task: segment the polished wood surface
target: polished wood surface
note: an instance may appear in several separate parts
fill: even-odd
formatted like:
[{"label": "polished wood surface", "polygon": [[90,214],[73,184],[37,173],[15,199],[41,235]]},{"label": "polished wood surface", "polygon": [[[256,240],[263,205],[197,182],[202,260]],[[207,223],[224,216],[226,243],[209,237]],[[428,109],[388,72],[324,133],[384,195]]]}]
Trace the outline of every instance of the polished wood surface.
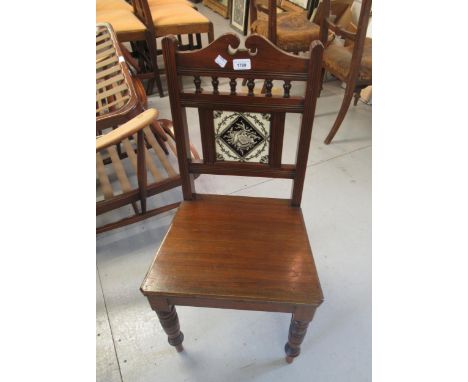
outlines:
[{"label": "polished wood surface", "polygon": [[291,208],[287,200],[236,196],[204,195],[198,194],[196,200],[182,202],[142,287],[144,294],[167,296],[182,296],[196,298],[215,297],[219,299],[229,299],[233,297],[247,301],[261,301],[297,304],[319,305],[323,298],[300,208]]},{"label": "polished wood surface", "polygon": [[[184,199],[140,289],[160,319],[168,337],[169,343],[180,350],[183,338],[175,309],[175,305],[180,305],[292,313],[290,336],[285,349],[288,363],[298,356],[307,327],[323,297],[300,207],[317,97],[319,92],[323,46],[319,41],[312,42],[308,57],[298,57],[284,52],[260,35],[250,35],[245,42],[246,49],[240,48],[240,40],[235,34],[225,34],[204,49],[192,52],[177,51],[177,39],[173,36],[165,37],[162,42],[176,139],[178,160]],[[268,158],[262,163],[220,160],[216,153],[216,139],[213,120],[215,111],[223,111],[269,113],[270,129]],[[196,194],[194,179],[197,174],[273,177],[291,179],[293,187],[290,199],[278,199]],[[283,164],[281,160],[286,116],[287,112],[300,113],[299,137],[296,164]],[[203,160],[195,158],[191,155],[186,110],[187,105],[198,109],[203,153]],[[305,82],[305,93],[293,97],[290,93],[292,80]],[[233,71],[234,59],[250,60],[251,70]],[[218,88],[219,78],[229,78],[230,92],[221,92]],[[262,94],[254,91],[256,78],[265,81],[266,92]],[[280,95],[271,91],[273,80],[283,81],[283,91]],[[237,80],[247,79],[248,93],[237,90]],[[184,88],[183,76],[192,78],[195,88]],[[219,54],[227,61],[223,68],[213,61]],[[204,83],[211,83],[212,89],[201,87],[201,76],[209,77]]]}]

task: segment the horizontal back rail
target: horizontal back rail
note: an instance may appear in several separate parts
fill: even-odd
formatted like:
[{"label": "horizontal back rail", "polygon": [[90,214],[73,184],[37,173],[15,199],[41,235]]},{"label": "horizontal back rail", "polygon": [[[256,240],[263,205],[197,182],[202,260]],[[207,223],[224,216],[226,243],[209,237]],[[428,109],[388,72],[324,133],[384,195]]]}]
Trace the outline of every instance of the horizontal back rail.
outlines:
[{"label": "horizontal back rail", "polygon": [[292,113],[302,113],[304,109],[304,99],[301,97],[292,97],[288,98],[276,97],[267,97],[263,95],[255,96],[250,97],[248,105],[245,101],[246,96],[241,96],[225,94],[220,93],[215,99],[211,94],[180,93],[181,106],[189,107],[212,108],[231,111],[253,111],[265,113],[279,111],[284,111]]},{"label": "horizontal back rail", "polygon": [[254,163],[222,162],[218,162],[210,164],[205,163],[202,161],[192,161],[189,165],[190,172],[198,174],[229,175],[237,176],[235,175],[258,177],[277,178],[294,179],[296,174],[294,165],[282,165],[276,169],[268,164]]},{"label": "horizontal back rail", "polygon": [[[238,37],[232,34],[224,34],[205,48],[194,52],[178,52],[176,56],[176,64],[179,72],[190,70],[197,70],[199,76],[202,70],[209,74],[207,75],[231,76],[237,74],[241,77],[249,75],[254,72],[257,77],[262,75],[271,78],[272,69],[276,72],[292,78],[302,73],[306,78],[309,60],[306,58],[287,53],[281,50],[258,34],[251,34],[245,43],[245,49],[236,49],[240,46],[240,41]],[[247,70],[233,70],[233,64],[234,60],[246,60],[251,59],[251,69]],[[218,59],[222,64],[217,63],[218,55],[227,62],[223,65],[223,61]],[[281,60],[277,60],[280,55]],[[291,73],[296,73],[292,77]],[[282,78],[280,74],[278,78]]]}]

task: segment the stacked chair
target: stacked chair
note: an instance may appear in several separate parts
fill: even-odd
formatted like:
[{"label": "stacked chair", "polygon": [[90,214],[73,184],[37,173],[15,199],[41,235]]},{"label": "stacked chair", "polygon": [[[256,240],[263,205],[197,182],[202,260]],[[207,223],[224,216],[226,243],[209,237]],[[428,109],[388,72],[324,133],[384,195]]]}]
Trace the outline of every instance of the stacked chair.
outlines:
[{"label": "stacked chair", "polygon": [[[213,25],[204,15],[200,14],[188,0],[133,0],[132,5],[123,0],[96,0],[96,23],[106,22],[111,24],[118,38],[119,42],[123,43],[127,42],[131,43],[133,54],[137,57],[137,61],[132,61],[129,54],[125,54],[136,71],[137,78],[148,80],[146,91],[151,95],[155,81],[160,95],[164,96],[157,60],[157,56],[162,52],[158,50],[156,39],[168,34],[177,34],[181,43],[183,35],[188,35],[188,43],[180,48],[189,49],[201,48],[201,34],[206,33],[210,43],[214,37]],[[194,35],[196,39],[196,45],[194,41]]]}]

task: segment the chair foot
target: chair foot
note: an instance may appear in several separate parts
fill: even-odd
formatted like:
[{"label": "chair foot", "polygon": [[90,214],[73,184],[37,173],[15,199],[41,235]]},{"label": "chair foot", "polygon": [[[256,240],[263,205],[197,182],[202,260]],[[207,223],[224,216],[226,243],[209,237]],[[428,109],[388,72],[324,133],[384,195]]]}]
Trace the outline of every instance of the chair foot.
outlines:
[{"label": "chair foot", "polygon": [[289,364],[293,363],[294,359],[294,357],[286,356],[286,357],[285,359],[288,364]]},{"label": "chair foot", "polygon": [[345,117],[349,107],[354,94],[354,85],[347,84],[344,97],[337,117],[332,128],[329,133],[324,142],[326,145],[330,144],[336,134],[342,123]]},{"label": "chair foot", "polygon": [[146,93],[147,95],[151,95],[153,94],[154,82],[155,82],[154,79],[149,79],[147,83],[146,89]]},{"label": "chair foot", "polygon": [[180,331],[180,327],[178,318],[177,313],[174,306],[171,306],[169,311],[155,310],[163,329],[168,336],[168,340],[169,344],[175,347],[178,352],[184,351],[182,344],[184,337],[183,333]]},{"label": "chair foot", "polygon": [[357,91],[354,95],[354,101],[353,105],[356,106],[357,106],[357,104],[360,98],[360,90],[358,93]]}]

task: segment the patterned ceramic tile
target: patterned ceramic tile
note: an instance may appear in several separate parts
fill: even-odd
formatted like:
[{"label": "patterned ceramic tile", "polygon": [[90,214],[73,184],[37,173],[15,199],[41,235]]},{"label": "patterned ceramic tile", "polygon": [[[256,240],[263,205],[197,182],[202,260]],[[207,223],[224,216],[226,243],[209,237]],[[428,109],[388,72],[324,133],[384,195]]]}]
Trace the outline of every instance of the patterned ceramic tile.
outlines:
[{"label": "patterned ceramic tile", "polygon": [[271,114],[255,113],[248,113],[221,111],[214,111],[214,119],[216,150],[216,156],[218,161],[231,161],[268,163],[269,144],[270,134],[270,124]]}]

